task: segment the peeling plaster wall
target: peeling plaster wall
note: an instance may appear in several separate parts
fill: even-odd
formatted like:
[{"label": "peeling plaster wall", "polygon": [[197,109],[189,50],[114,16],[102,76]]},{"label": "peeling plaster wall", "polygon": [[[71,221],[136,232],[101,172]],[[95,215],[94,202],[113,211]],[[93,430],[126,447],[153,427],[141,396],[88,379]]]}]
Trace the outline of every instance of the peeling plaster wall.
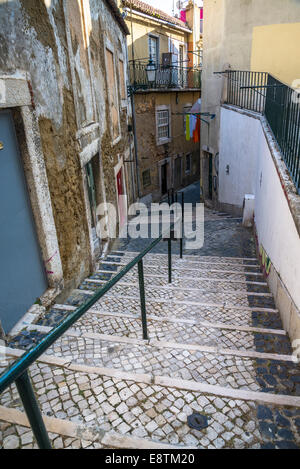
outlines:
[{"label": "peeling plaster wall", "polygon": [[[119,24],[104,2],[95,0],[52,0],[48,2],[41,0],[14,0],[0,3],[0,75],[7,75],[25,72],[30,83],[34,105],[32,111],[36,115],[46,169],[63,270],[65,293],[77,286],[90,271],[93,260],[86,193],[83,158],[86,164],[94,155],[98,155],[102,173],[99,190],[102,194],[102,200],[116,202],[114,167],[129,148],[131,137],[127,130],[130,108],[125,107],[120,111],[121,131],[119,142],[113,147],[110,129],[110,119],[107,97],[108,86],[104,58],[104,38],[107,37],[114,46],[116,65],[119,53],[126,64],[126,40]],[[129,175],[125,169],[126,186],[130,186]],[[116,80],[120,79],[116,67]],[[84,8],[84,16],[81,10],[82,3]]]}]

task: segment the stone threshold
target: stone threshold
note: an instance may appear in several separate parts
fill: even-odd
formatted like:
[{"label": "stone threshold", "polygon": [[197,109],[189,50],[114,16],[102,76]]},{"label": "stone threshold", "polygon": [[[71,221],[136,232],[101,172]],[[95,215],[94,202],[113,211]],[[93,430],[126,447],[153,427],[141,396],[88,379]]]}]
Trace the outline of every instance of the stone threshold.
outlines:
[{"label": "stone threshold", "polygon": [[[102,334],[90,332],[82,333],[81,331],[74,329],[70,329],[63,334],[68,337],[87,339],[124,344],[131,344],[134,346],[147,346],[159,348],[177,349],[191,351],[197,351],[219,355],[226,355],[250,358],[254,358],[287,362],[294,362],[294,357],[289,355],[259,352],[248,350],[228,349],[220,347],[209,346],[194,344],[189,344],[163,341],[152,339],[145,340],[141,339]],[[49,327],[36,325],[32,325],[27,328],[28,331],[37,331],[48,334],[53,329]]]},{"label": "stone threshold", "polygon": [[[250,391],[197,382],[195,381],[172,378],[165,376],[156,376],[149,374],[138,374],[111,368],[89,366],[73,363],[68,360],[57,357],[43,354],[38,360],[38,362],[59,367],[66,368],[71,371],[114,378],[120,380],[129,381],[153,385],[158,385],[164,387],[170,387],[183,390],[198,392],[202,394],[207,394],[241,400],[268,404],[272,404],[280,406],[291,406],[300,408],[300,396],[294,396],[268,393],[257,391]],[[21,350],[6,348],[7,355],[17,358],[21,357],[25,352]]]},{"label": "stone threshold", "polygon": [[[81,440],[88,441],[92,443],[97,442],[106,447],[118,449],[169,449],[173,450],[178,449],[194,449],[193,447],[172,445],[168,444],[121,434],[111,431],[107,432],[100,427],[94,427],[85,425],[81,425],[73,422],[43,415],[43,419],[48,432],[60,435],[64,437],[75,438]],[[25,413],[15,409],[0,406],[0,420],[5,422],[30,428],[30,425],[27,417]]]}]

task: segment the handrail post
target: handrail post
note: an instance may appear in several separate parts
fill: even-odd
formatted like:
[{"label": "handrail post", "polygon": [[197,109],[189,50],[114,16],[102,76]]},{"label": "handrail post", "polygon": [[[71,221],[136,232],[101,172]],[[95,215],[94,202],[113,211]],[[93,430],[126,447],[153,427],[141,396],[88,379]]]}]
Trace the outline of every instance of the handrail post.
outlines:
[{"label": "handrail post", "polygon": [[181,232],[180,247],[180,259],[184,258],[183,257],[183,245],[184,227],[184,194],[183,192],[181,193],[182,197],[182,204],[181,208],[182,212],[181,217],[182,228]]},{"label": "handrail post", "polygon": [[143,260],[138,261],[138,267],[139,287],[140,291],[141,311],[142,322],[143,332],[143,339],[148,341],[147,322],[146,311],[145,296],[144,275],[143,264]]},{"label": "handrail post", "polygon": [[19,377],[15,382],[27,416],[32,430],[37,442],[40,449],[52,449],[48,434],[41,414],[27,370]]},{"label": "handrail post", "polygon": [[[169,283],[172,283],[172,242],[171,237],[170,237],[169,236],[168,243],[168,279]],[[171,233],[170,235],[171,236]]]}]

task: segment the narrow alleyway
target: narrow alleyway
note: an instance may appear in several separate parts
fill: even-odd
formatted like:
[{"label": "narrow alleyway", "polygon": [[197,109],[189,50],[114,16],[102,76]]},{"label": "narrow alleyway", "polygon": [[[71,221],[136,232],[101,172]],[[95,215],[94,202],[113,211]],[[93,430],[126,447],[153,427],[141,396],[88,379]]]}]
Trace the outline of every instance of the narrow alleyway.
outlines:
[{"label": "narrow alleyway", "polygon": [[[142,340],[137,268],[133,270],[109,292],[29,370],[54,448],[163,448],[167,445],[198,448],[300,448],[300,367],[293,362],[291,346],[257,260],[252,232],[242,227],[240,220],[206,210],[204,247],[198,251],[185,253],[183,260],[178,257],[178,243],[173,243],[173,283],[168,285],[167,243],[162,242],[144,260],[149,341]],[[11,341],[8,351],[10,358],[17,357],[79,305],[141,251],[150,240],[126,240],[118,243],[104,261],[100,262],[96,273],[85,280],[63,305],[56,305],[36,324]],[[25,423],[23,410],[16,390],[13,386],[0,397],[0,445],[6,448],[36,448],[32,434]],[[202,414],[203,429],[195,429],[190,426],[192,414]],[[187,201],[195,201],[197,185],[186,190]]]}]

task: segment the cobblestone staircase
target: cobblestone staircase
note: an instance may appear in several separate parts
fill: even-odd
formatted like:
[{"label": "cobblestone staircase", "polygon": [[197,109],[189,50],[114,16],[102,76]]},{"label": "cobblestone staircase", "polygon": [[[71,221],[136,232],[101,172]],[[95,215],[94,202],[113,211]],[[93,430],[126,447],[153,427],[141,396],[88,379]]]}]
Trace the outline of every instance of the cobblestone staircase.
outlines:
[{"label": "cobblestone staircase", "polygon": [[[149,341],[142,340],[137,268],[133,270],[109,292],[30,369],[31,377],[53,446],[57,448],[191,448],[300,448],[300,381],[299,366],[293,360],[289,339],[282,327],[280,316],[255,258],[186,256],[181,261],[177,255],[173,260],[173,283],[168,285],[167,255],[150,253],[146,256],[144,263]],[[129,262],[137,253],[126,251],[114,251],[102,262],[97,272],[89,278],[72,294],[64,305],[55,305],[44,317],[12,340],[7,351],[9,359],[14,359],[84,301],[112,275]],[[0,397],[1,442],[4,448],[27,448],[36,447],[14,385]],[[202,414],[206,429],[192,429],[187,420],[193,413]]]}]

